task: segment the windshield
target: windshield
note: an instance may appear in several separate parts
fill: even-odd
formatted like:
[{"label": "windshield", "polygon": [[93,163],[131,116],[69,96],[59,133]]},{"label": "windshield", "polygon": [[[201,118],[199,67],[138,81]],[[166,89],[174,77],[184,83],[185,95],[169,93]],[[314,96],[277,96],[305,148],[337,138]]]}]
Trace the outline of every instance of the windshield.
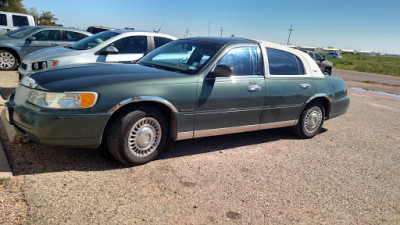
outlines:
[{"label": "windshield", "polygon": [[15,33],[19,32],[28,28],[30,28],[30,26],[24,26],[26,27],[21,27],[18,29],[10,31],[2,35],[6,36],[9,36]]},{"label": "windshield", "polygon": [[70,48],[78,50],[85,50],[93,48],[97,46],[107,40],[113,37],[118,35],[119,33],[112,31],[105,31],[83,39],[71,45]]},{"label": "windshield", "polygon": [[138,62],[141,65],[155,67],[161,69],[169,70],[189,74],[193,74],[197,73],[210,58],[218,52],[222,45],[216,43],[200,41],[188,40],[178,40],[169,43],[160,47],[153,51],[143,58]]},{"label": "windshield", "polygon": [[17,38],[21,38],[30,34],[39,29],[41,28],[37,27],[28,27],[25,29],[21,29],[23,28],[18,29],[17,32],[13,33],[11,32],[7,35],[10,37]]}]

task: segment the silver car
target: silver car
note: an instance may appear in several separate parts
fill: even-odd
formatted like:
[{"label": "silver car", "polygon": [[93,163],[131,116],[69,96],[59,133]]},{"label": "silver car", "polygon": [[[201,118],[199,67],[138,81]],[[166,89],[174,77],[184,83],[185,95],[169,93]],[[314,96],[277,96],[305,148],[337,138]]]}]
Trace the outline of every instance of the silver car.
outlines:
[{"label": "silver car", "polygon": [[139,59],[149,52],[156,48],[177,38],[169,35],[157,33],[129,30],[111,30],[102,32],[81,40],[69,46],[60,47],[48,49],[44,49],[36,52],[25,57],[19,69],[20,78],[28,74],[49,69],[55,67],[60,67],[74,64],[78,64],[102,62],[130,62]]},{"label": "silver car", "polygon": [[33,52],[44,48],[53,47],[60,45],[68,45],[91,35],[91,33],[75,29],[56,26],[33,26],[31,27],[27,26],[0,36],[0,70],[15,70],[25,56]]}]

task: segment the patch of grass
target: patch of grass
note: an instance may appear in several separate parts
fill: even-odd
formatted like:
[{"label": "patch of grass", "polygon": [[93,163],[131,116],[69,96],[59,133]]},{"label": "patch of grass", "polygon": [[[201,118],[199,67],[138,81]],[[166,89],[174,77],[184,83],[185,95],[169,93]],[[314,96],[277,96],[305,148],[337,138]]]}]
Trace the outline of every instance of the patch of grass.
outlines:
[{"label": "patch of grass", "polygon": [[334,68],[349,70],[363,72],[375,73],[380,74],[395,76],[400,76],[400,58],[384,57],[370,56],[352,55],[342,54],[342,59],[328,58],[326,59],[334,63]]}]

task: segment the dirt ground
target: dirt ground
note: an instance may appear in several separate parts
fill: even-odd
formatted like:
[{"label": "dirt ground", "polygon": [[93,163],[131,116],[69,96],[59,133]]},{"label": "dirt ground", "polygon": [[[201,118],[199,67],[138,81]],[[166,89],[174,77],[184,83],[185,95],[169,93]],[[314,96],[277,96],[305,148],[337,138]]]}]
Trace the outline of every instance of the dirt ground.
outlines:
[{"label": "dirt ground", "polygon": [[[9,144],[0,120],[0,138],[15,176],[0,183],[0,224],[172,224],[297,224],[400,224],[400,98],[352,90],[352,86],[364,88],[361,82],[347,81],[351,103],[347,114],[325,122],[323,131],[312,139],[299,139],[286,129],[277,129],[168,143],[165,153],[159,159],[145,165],[128,168],[119,165],[103,150],[57,148],[33,143],[19,144]],[[372,88],[383,88],[376,83]]]}]

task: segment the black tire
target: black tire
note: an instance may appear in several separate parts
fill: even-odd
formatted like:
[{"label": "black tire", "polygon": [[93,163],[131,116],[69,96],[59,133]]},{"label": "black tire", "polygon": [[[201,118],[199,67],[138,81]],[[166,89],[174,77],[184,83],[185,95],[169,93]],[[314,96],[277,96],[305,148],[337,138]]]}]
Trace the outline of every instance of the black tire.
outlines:
[{"label": "black tire", "polygon": [[324,71],[324,75],[329,75],[330,77],[331,73],[331,69],[327,69]]},{"label": "black tire", "polygon": [[165,117],[156,109],[152,107],[139,107],[134,110],[121,113],[115,118],[113,119],[106,135],[107,147],[110,153],[115,159],[124,164],[130,166],[138,165],[146,163],[155,159],[159,153],[161,153],[165,146],[168,135],[168,126]]},{"label": "black tire", "polygon": [[323,125],[325,117],[325,110],[322,102],[318,101],[314,101],[310,103],[309,103],[303,111],[299,119],[298,123],[294,128],[295,133],[301,138],[311,138],[315,136],[315,135],[319,133]]},{"label": "black tire", "polygon": [[19,64],[17,56],[13,53],[7,50],[0,50],[0,70],[5,71],[15,70]]}]

